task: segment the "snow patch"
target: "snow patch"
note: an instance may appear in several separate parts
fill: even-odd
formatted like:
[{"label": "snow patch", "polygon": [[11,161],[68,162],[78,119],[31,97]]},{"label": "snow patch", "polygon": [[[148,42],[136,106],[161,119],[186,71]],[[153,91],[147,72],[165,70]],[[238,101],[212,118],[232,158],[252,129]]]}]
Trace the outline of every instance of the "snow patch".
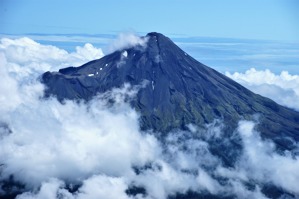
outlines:
[{"label": "snow patch", "polygon": [[128,55],[127,51],[125,51],[121,54],[125,57],[129,56]]},{"label": "snow patch", "polygon": [[152,86],[152,90],[156,89],[155,88],[154,81],[151,81]]}]

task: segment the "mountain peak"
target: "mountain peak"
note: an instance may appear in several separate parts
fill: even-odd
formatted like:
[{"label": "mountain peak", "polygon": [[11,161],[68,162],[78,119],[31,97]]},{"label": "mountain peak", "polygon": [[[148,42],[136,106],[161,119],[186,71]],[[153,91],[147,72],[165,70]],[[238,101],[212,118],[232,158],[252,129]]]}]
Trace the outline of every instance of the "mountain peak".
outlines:
[{"label": "mountain peak", "polygon": [[[130,104],[141,114],[141,123],[143,129],[153,129],[162,132],[167,132],[173,129],[180,129],[184,128],[191,123],[200,126],[213,122],[214,119],[220,119],[224,121],[231,130],[235,127],[240,119],[250,119],[253,115],[258,114],[262,116],[259,126],[264,134],[275,139],[279,140],[283,134],[288,135],[298,136],[296,129],[299,129],[299,114],[296,112],[283,107],[268,99],[255,94],[245,88],[224,75],[201,63],[194,59],[182,50],[168,38],[160,33],[153,32],[147,34],[148,40],[146,49],[132,48],[121,51],[117,51],[100,59],[89,62],[80,67],[72,67],[60,70],[52,73],[48,72],[42,76],[43,83],[47,85],[46,96],[55,95],[59,100],[70,99],[80,99],[89,100],[94,97],[97,93],[102,93],[116,87],[120,87],[125,83],[129,83],[132,85],[138,85],[146,80],[149,84],[140,90],[136,99]],[[288,147],[282,140],[281,142],[284,147]]]},{"label": "mountain peak", "polygon": [[151,32],[149,33],[145,36],[152,37],[166,37],[162,34],[157,32]]},{"label": "mountain peak", "polygon": [[149,46],[153,45],[157,45],[161,47],[167,47],[165,46],[172,47],[177,46],[173,43],[174,42],[167,37],[160,33],[155,32],[151,32],[146,35],[146,36],[148,39],[148,44]]}]

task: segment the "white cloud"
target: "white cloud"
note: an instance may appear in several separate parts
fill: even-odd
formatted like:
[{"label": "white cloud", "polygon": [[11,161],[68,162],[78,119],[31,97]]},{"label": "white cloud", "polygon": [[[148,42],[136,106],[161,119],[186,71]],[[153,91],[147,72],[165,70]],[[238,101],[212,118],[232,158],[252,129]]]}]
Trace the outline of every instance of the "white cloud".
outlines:
[{"label": "white cloud", "polygon": [[82,185],[76,193],[72,194],[65,188],[65,184],[61,181],[56,179],[51,179],[43,183],[42,184],[40,190],[36,193],[26,192],[18,196],[17,199],[54,199],[58,198],[63,199],[97,199],[101,198],[110,199],[127,199],[131,198],[126,194],[127,185],[124,179],[115,177],[110,177],[103,175],[96,175],[98,176],[93,176],[86,180],[84,180]]},{"label": "white cloud", "polygon": [[57,198],[58,194],[60,188],[64,186],[64,184],[63,182],[56,179],[50,179],[49,181],[42,183],[41,187],[38,193],[36,194],[29,192],[24,193],[18,196],[17,195],[17,199],[53,199]]},{"label": "white cloud", "polygon": [[83,182],[83,184],[76,195],[75,199],[95,199],[99,198],[112,199],[129,199],[125,192],[127,188],[128,185],[126,184],[125,180],[121,178],[111,177],[99,175],[100,176],[94,176]]},{"label": "white cloud", "polygon": [[214,179],[203,170],[201,169],[199,169],[199,172],[197,177],[197,181],[199,184],[200,189],[203,189],[208,191],[213,194],[218,194],[221,189],[221,185]]},{"label": "white cloud", "polygon": [[232,74],[228,72],[225,73],[226,75],[254,92],[264,96],[270,98],[280,104],[294,109],[299,110],[299,76],[290,74],[286,71],[282,71],[279,75],[273,74],[269,69],[259,71],[253,68],[252,68],[244,73],[240,73],[236,72]]},{"label": "white cloud", "polygon": [[[119,104],[111,109],[106,109],[103,103],[97,100],[93,101],[87,105],[68,101],[63,105],[54,99],[42,101],[36,99],[32,101],[24,103],[13,111],[7,112],[2,120],[6,122],[14,133],[7,136],[0,141],[0,161],[7,166],[2,171],[2,177],[7,177],[12,174],[16,175],[17,180],[36,186],[51,177],[67,180],[74,181],[81,178],[85,178],[92,174],[99,173],[104,173],[114,176],[130,175],[132,165],[141,165],[152,159],[155,153],[154,149],[155,139],[149,135],[142,136],[139,132],[138,119],[136,112],[124,104]],[[138,150],[138,155],[134,152]]]},{"label": "white cloud", "polygon": [[145,47],[147,43],[148,38],[147,37],[143,37],[143,38],[136,35],[132,33],[122,33],[120,34],[119,34],[117,39],[112,42],[108,48],[108,50],[110,53],[118,50],[121,50],[132,47],[137,46]]},{"label": "white cloud", "polygon": [[28,37],[33,40],[38,41],[57,42],[65,42],[84,43],[103,44],[107,44],[111,42],[112,39],[109,37],[112,35],[80,35],[70,34],[72,35],[67,34],[65,35],[61,34],[57,35],[47,34],[40,35],[42,34],[37,34],[11,35],[1,34],[0,32],[0,37],[5,38],[13,39],[17,39],[21,37]]},{"label": "white cloud", "polygon": [[241,168],[242,172],[246,172],[249,178],[262,182],[266,182],[268,181],[291,192],[292,193],[299,194],[299,187],[297,186],[299,182],[299,161],[298,157],[292,157],[292,155],[288,153],[282,154],[278,154],[275,150],[275,144],[269,140],[262,140],[258,132],[254,131],[254,122],[245,121],[240,122],[238,130],[242,138],[244,146],[244,153],[242,158],[239,163],[238,167]]},{"label": "white cloud", "polygon": [[[263,195],[260,191],[260,184],[273,184],[293,194],[297,197],[299,196],[299,190],[298,186],[299,180],[299,161],[298,156],[291,155],[291,152],[285,151],[282,155],[276,151],[275,144],[270,140],[264,140],[260,137],[260,133],[255,130],[255,123],[250,121],[240,121],[237,130],[238,133],[241,137],[243,147],[243,151],[237,162],[233,168],[226,168],[218,164],[215,174],[229,179],[229,186],[232,191],[233,192],[241,194],[242,198],[252,198],[252,194],[257,194],[261,196]],[[256,185],[255,192],[249,192],[241,182],[254,182]],[[246,194],[243,197],[242,194]],[[257,198],[263,198],[264,196]]]},{"label": "white cloud", "polygon": [[232,194],[233,193],[238,197],[236,198],[245,199],[253,199],[251,198],[260,199],[269,199],[262,193],[261,192],[260,187],[256,186],[255,186],[253,190],[249,190],[244,184],[240,182],[235,180],[231,180],[230,182],[230,186],[232,187],[229,188]]},{"label": "white cloud", "polygon": [[1,111],[13,108],[16,105],[20,103],[21,99],[19,98],[18,91],[18,85],[17,83],[8,73],[7,63],[6,58],[3,53],[0,52],[0,74],[2,83],[0,85],[0,94],[1,92],[0,99],[0,109]]},{"label": "white cloud", "polygon": [[[78,48],[75,54],[69,53],[55,47],[41,45],[29,39],[6,40],[2,38],[0,49],[0,73],[2,84],[0,84],[0,122],[8,125],[12,133],[0,127],[0,159],[1,169],[0,182],[13,175],[14,179],[26,185],[26,192],[18,196],[19,199],[35,199],[54,198],[73,199],[112,198],[164,199],[177,193],[185,193],[189,191],[225,195],[231,195],[237,198],[267,198],[261,191],[262,183],[271,183],[298,196],[299,191],[296,186],[299,182],[298,157],[287,152],[278,155],[272,142],[263,140],[254,129],[254,123],[246,121],[240,122],[237,131],[243,146],[243,151],[236,164],[229,168],[224,166],[218,156],[210,151],[211,143],[216,140],[228,142],[230,137],[223,139],[223,124],[219,119],[203,128],[190,124],[189,131],[177,131],[171,132],[160,141],[155,137],[153,133],[140,131],[139,116],[125,101],[129,98],[133,98],[145,84],[133,87],[127,84],[121,88],[117,88],[96,97],[88,103],[76,103],[72,101],[66,101],[63,105],[53,98],[47,99],[41,99],[44,87],[36,78],[45,70],[54,69],[60,66],[77,62],[83,62],[87,53],[90,60],[100,55],[95,52],[100,52],[88,45]],[[145,187],[146,195],[128,196],[125,191],[132,185]],[[284,73],[284,83],[292,89],[296,90],[289,81],[294,81],[298,78]],[[277,82],[276,75],[269,73],[268,81]],[[107,99],[114,99],[115,105],[107,107]],[[70,193],[70,186],[78,186],[77,191]],[[57,55],[55,59],[47,58],[46,53]],[[255,183],[253,189],[246,186],[248,182]],[[12,48],[21,53],[12,55]],[[219,183],[218,178],[227,180]],[[69,58],[59,59],[64,55]]]},{"label": "white cloud", "polygon": [[25,37],[24,38],[14,39],[2,38],[0,41],[0,53],[3,53],[9,66],[7,69],[12,73],[17,76],[32,75],[33,72],[40,74],[46,71],[53,70],[57,70],[63,67],[74,66],[78,66],[95,59],[101,58],[103,54],[102,50],[94,47],[88,43],[81,47],[76,47],[76,52],[69,53],[66,51],[50,45],[43,45],[36,42],[29,38]]},{"label": "white cloud", "polygon": [[[0,87],[1,95],[0,101],[2,105],[0,120],[9,126],[13,133],[1,136],[0,153],[0,162],[5,165],[1,172],[1,178],[5,179],[14,174],[15,179],[25,184],[29,187],[37,187],[42,183],[52,178],[74,182],[79,182],[94,174],[103,173],[114,176],[130,175],[132,165],[141,165],[155,157],[156,149],[156,139],[150,135],[141,135],[139,131],[138,114],[124,102],[125,96],[132,97],[137,93],[135,89],[127,85],[123,89],[119,88],[104,94],[87,104],[68,101],[64,104],[60,104],[56,99],[43,100],[39,98],[43,93],[43,85],[36,80],[36,71],[29,69],[27,73],[18,76],[14,75],[18,68],[10,67],[15,64],[26,69],[33,63],[37,61],[53,64],[47,57],[43,60],[44,53],[38,54],[38,47],[50,54],[61,52],[66,55],[64,51],[54,47],[42,46],[29,39],[13,40],[7,40],[3,39],[1,57],[1,75],[6,81],[5,86]],[[10,48],[22,48],[24,53],[15,55],[11,57]],[[115,99],[117,103],[112,107],[106,108],[106,101],[108,97]],[[76,50],[81,54],[87,53],[83,49],[92,47],[87,45],[83,48]],[[29,56],[32,56],[23,59],[18,57]],[[44,70],[39,68],[38,72]]]}]

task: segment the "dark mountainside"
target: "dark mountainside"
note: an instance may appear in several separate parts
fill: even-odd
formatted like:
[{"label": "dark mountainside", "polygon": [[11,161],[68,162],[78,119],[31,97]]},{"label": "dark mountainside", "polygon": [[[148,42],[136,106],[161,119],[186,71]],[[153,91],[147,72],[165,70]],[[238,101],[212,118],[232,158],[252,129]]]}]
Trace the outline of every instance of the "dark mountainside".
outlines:
[{"label": "dark mountainside", "polygon": [[68,99],[82,99],[89,100],[98,93],[102,93],[115,87],[120,87],[126,82],[135,85],[141,84],[144,80],[148,80],[147,86],[139,91],[137,98],[131,105],[141,113],[142,129],[151,129],[162,132],[167,132],[176,128],[184,129],[186,124],[195,124],[201,126],[207,123],[211,123],[215,118],[222,119],[228,128],[234,129],[239,119],[251,119],[257,113],[260,121],[259,128],[265,136],[274,140],[284,148],[290,148],[288,137],[299,140],[299,113],[279,105],[270,99],[257,95],[220,73],[202,64],[185,53],[168,38],[158,33],[150,33],[146,36],[149,38],[146,48],[139,46],[112,53],[98,60],[92,61],[80,67],[71,67],[59,70],[59,72],[48,72],[43,75],[42,80],[47,87],[46,96],[55,95],[59,100]]},{"label": "dark mountainside", "polygon": [[[148,84],[138,92],[137,97],[130,103],[141,115],[141,124],[143,130],[151,129],[155,132],[160,132],[162,136],[173,129],[186,129],[186,125],[191,123],[201,127],[218,119],[225,124],[224,130],[227,137],[231,135],[241,119],[258,120],[258,129],[264,138],[272,139],[277,145],[280,150],[292,150],[294,141],[299,141],[299,113],[282,106],[267,98],[255,94],[222,74],[195,60],[173,43],[170,39],[159,33],[150,33],[146,36],[148,41],[146,46],[137,46],[112,53],[100,59],[89,62],[80,67],[71,67],[59,70],[59,72],[46,72],[42,77],[42,81],[48,87],[45,94],[46,98],[54,94],[61,102],[65,99],[73,99],[78,100],[83,99],[88,101],[98,93],[102,93],[116,87],[120,87],[126,82],[132,85],[139,85],[147,79]],[[241,147],[237,140],[233,140],[228,146],[218,141],[212,142],[211,151],[219,156],[227,166],[233,164]],[[263,191],[269,196],[277,197],[284,192],[277,188],[267,188],[268,184]],[[177,196],[177,198],[204,198],[209,196],[190,195],[191,196]]]}]

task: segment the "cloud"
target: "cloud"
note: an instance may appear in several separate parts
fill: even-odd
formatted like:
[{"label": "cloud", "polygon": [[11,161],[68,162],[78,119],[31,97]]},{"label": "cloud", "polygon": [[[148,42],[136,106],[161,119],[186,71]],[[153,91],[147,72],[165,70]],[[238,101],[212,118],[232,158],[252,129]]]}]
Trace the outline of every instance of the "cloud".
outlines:
[{"label": "cloud", "polygon": [[[50,69],[73,63],[73,55],[66,53],[71,59],[66,59],[62,62],[55,59],[60,59],[60,55],[53,59],[41,56],[36,48],[40,48],[49,53],[65,52],[55,47],[44,46],[31,40],[21,42],[17,39],[1,43],[0,58],[0,75],[5,82],[0,85],[0,172],[0,193],[7,192],[5,181],[13,180],[25,186],[17,198],[22,199],[42,199],[46,198],[74,199],[111,198],[162,199],[173,197],[177,194],[186,194],[190,193],[208,195],[217,195],[238,198],[268,198],[263,189],[264,184],[269,184],[280,188],[286,192],[285,196],[291,198],[291,193],[297,198],[299,191],[296,186],[299,182],[298,157],[294,151],[276,152],[275,144],[268,140],[263,140],[255,129],[255,123],[248,121],[241,121],[236,131],[228,135],[223,132],[224,123],[218,119],[202,128],[192,124],[188,125],[189,130],[183,131],[178,130],[170,132],[162,138],[155,136],[160,132],[145,132],[140,130],[139,115],[128,103],[146,83],[135,87],[125,83],[122,88],[116,88],[97,96],[88,103],[71,101],[67,100],[62,104],[54,98],[45,99],[41,98],[44,88],[37,78],[45,68]],[[240,150],[236,162],[229,167],[225,165],[219,151],[215,151],[215,146],[221,142],[221,152],[227,150],[235,151]],[[11,55],[10,48],[23,49],[24,54]],[[85,46],[77,49],[76,53],[82,55],[92,46]],[[231,148],[231,143],[236,142],[237,137],[242,149]],[[286,79],[295,80],[294,76],[286,75]],[[84,61],[79,55],[75,61]],[[99,55],[91,53],[91,57]],[[112,106],[111,101],[115,102]]]},{"label": "cloud", "polygon": [[[95,100],[86,105],[82,103],[76,104],[75,102],[69,101],[62,105],[56,99],[52,99],[41,101],[38,98],[31,101],[27,101],[20,106],[17,106],[14,111],[6,112],[5,116],[2,120],[10,127],[13,132],[3,138],[0,142],[0,163],[7,165],[2,170],[2,177],[7,178],[11,175],[15,175],[15,179],[36,188],[40,183],[50,178],[56,178],[76,182],[77,179],[85,178],[95,173],[105,173],[114,176],[120,176],[129,174],[133,165],[142,165],[154,157],[154,151],[155,139],[149,135],[142,136],[139,132],[138,119],[137,113],[125,104],[117,104],[117,107],[106,108],[104,102],[100,100]],[[139,153],[135,154],[136,149]]]},{"label": "cloud", "polygon": [[[64,184],[63,182],[56,179],[50,179],[49,181],[45,182],[43,182],[39,191],[37,194],[35,194],[28,192],[22,194],[18,196],[17,195],[17,199],[53,199],[57,198],[58,195],[65,195],[67,194],[63,194],[63,192],[59,190]],[[60,192],[59,194],[57,193]]]},{"label": "cloud", "polygon": [[78,46],[75,52],[69,53],[66,51],[50,45],[43,45],[38,43],[27,37],[22,37],[24,38],[14,39],[2,38],[0,41],[0,52],[4,54],[6,60],[9,64],[8,70],[13,73],[17,76],[24,75],[30,75],[34,72],[38,73],[38,75],[45,71],[54,70],[58,70],[59,68],[71,66],[78,66],[95,59],[101,58],[103,54],[102,50],[94,47],[88,43],[82,47]]},{"label": "cloud", "polygon": [[[34,93],[29,90],[33,89],[37,89],[41,91],[43,86],[36,83],[36,79],[43,73],[46,71],[57,70],[62,67],[71,66],[69,65],[78,66],[92,60],[103,56],[102,50],[94,48],[91,44],[86,44],[82,47],[76,47],[76,52],[69,53],[66,51],[53,46],[40,44],[28,38],[24,37],[24,38],[15,39],[1,38],[0,43],[0,65],[1,81],[6,83],[0,85],[0,90],[1,94],[0,101],[0,109],[9,109],[21,103],[21,97],[33,97],[26,95],[22,96],[23,92]],[[20,89],[20,84],[23,87]]]},{"label": "cloud", "polygon": [[[298,156],[294,155],[288,151],[283,152],[285,153],[279,153],[276,151],[275,144],[270,140],[263,140],[260,135],[260,133],[255,130],[255,123],[250,121],[240,121],[237,130],[238,135],[240,135],[243,147],[243,151],[234,167],[235,168],[226,168],[219,164],[215,174],[230,180],[229,184],[232,186],[233,192],[237,193],[242,192],[247,194],[249,193],[242,182],[255,182],[257,194],[261,195],[261,188],[262,184],[271,184],[281,188],[298,197],[299,191],[297,184],[299,181],[298,171],[299,173],[299,161]],[[248,194],[252,196],[252,193]],[[293,198],[290,195],[289,198]]]},{"label": "cloud", "polygon": [[244,146],[244,153],[238,164],[238,166],[242,171],[247,173],[248,177],[261,182],[270,182],[291,192],[292,193],[299,194],[299,188],[297,184],[299,181],[299,161],[298,157],[294,157],[287,151],[283,154],[278,154],[275,150],[275,144],[270,140],[262,140],[258,132],[254,131],[254,123],[246,121],[241,121],[239,125],[238,131],[242,138]]},{"label": "cloud", "polygon": [[[21,99],[19,98],[18,91],[18,84],[8,73],[7,62],[6,58],[3,53],[0,53],[0,72],[2,84],[1,82],[0,87],[0,94],[1,92],[0,101],[0,110],[3,111],[8,109],[8,110],[14,107],[19,104]],[[5,81],[5,85],[4,83]]]},{"label": "cloud", "polygon": [[[0,120],[8,126],[12,132],[4,135],[5,129],[1,129],[1,133],[0,162],[6,166],[1,169],[1,179],[7,179],[11,175],[15,176],[15,179],[29,187],[38,187],[42,183],[52,178],[74,182],[80,182],[95,173],[104,173],[115,176],[129,174],[133,165],[137,166],[151,159],[155,152],[150,151],[156,147],[148,145],[156,144],[155,137],[148,135],[139,134],[138,114],[122,100],[137,93],[134,89],[127,85],[123,88],[116,89],[103,94],[88,104],[67,101],[64,105],[60,103],[55,99],[42,100],[44,86],[36,79],[36,71],[42,71],[43,68],[30,69],[25,73],[16,76],[15,74],[23,66],[26,70],[36,61],[50,64],[59,63],[58,60],[49,60],[47,55],[43,60],[44,53],[36,54],[39,47],[50,55],[55,53],[67,55],[65,51],[52,47],[40,45],[29,39],[13,40],[7,40],[3,39],[1,56],[1,75],[7,84],[0,87],[1,95],[1,113]],[[77,48],[77,55],[85,54],[90,49],[91,45],[86,45],[82,48]],[[115,106],[107,108],[105,99],[110,97],[116,100]],[[19,54],[12,57],[10,52],[12,48],[22,48],[23,55]],[[15,64],[19,67],[11,67]],[[61,59],[59,54],[56,58]],[[136,155],[136,150],[140,152]],[[120,127],[115,126],[117,123]],[[31,57],[26,57],[31,54]]]},{"label": "cloud", "polygon": [[17,197],[17,199],[53,199],[57,198],[68,199],[94,199],[98,198],[113,199],[127,199],[131,198],[126,194],[127,185],[124,179],[115,177],[110,177],[103,175],[96,175],[98,176],[93,176],[83,182],[82,186],[79,189],[75,194],[71,194],[65,187],[65,185],[63,182],[56,179],[50,179],[49,181],[42,183],[40,190],[36,193],[27,192],[22,194]]},{"label": "cloud", "polygon": [[65,42],[74,43],[84,43],[103,44],[108,44],[110,43],[112,39],[110,38],[114,35],[104,34],[97,34],[93,35],[87,34],[56,34],[58,35],[52,34],[17,34],[19,35],[1,34],[0,32],[0,37],[5,38],[13,39],[17,39],[21,37],[28,37],[36,41],[51,42],[58,42],[67,43]]},{"label": "cloud", "polygon": [[127,48],[132,48],[130,47],[138,46],[145,47],[147,43],[148,38],[146,37],[140,37],[132,33],[122,33],[118,35],[117,39],[112,42],[108,48],[108,50],[110,53],[118,50],[123,50]]},{"label": "cloud", "polygon": [[127,188],[128,185],[126,184],[125,180],[121,178],[103,176],[101,175],[99,176],[94,176],[85,181],[84,181],[83,185],[79,190],[78,194],[76,196],[77,199],[85,199],[100,198],[113,199],[117,198],[122,199],[129,199],[129,195],[128,197],[125,192]]},{"label": "cloud", "polygon": [[294,109],[299,110],[299,103],[298,105],[299,97],[299,76],[290,74],[286,71],[282,71],[278,76],[267,69],[265,70],[257,70],[252,68],[244,73],[240,73],[236,72],[232,74],[228,72],[225,73],[226,75],[254,92],[269,98],[275,101],[280,104]]}]

